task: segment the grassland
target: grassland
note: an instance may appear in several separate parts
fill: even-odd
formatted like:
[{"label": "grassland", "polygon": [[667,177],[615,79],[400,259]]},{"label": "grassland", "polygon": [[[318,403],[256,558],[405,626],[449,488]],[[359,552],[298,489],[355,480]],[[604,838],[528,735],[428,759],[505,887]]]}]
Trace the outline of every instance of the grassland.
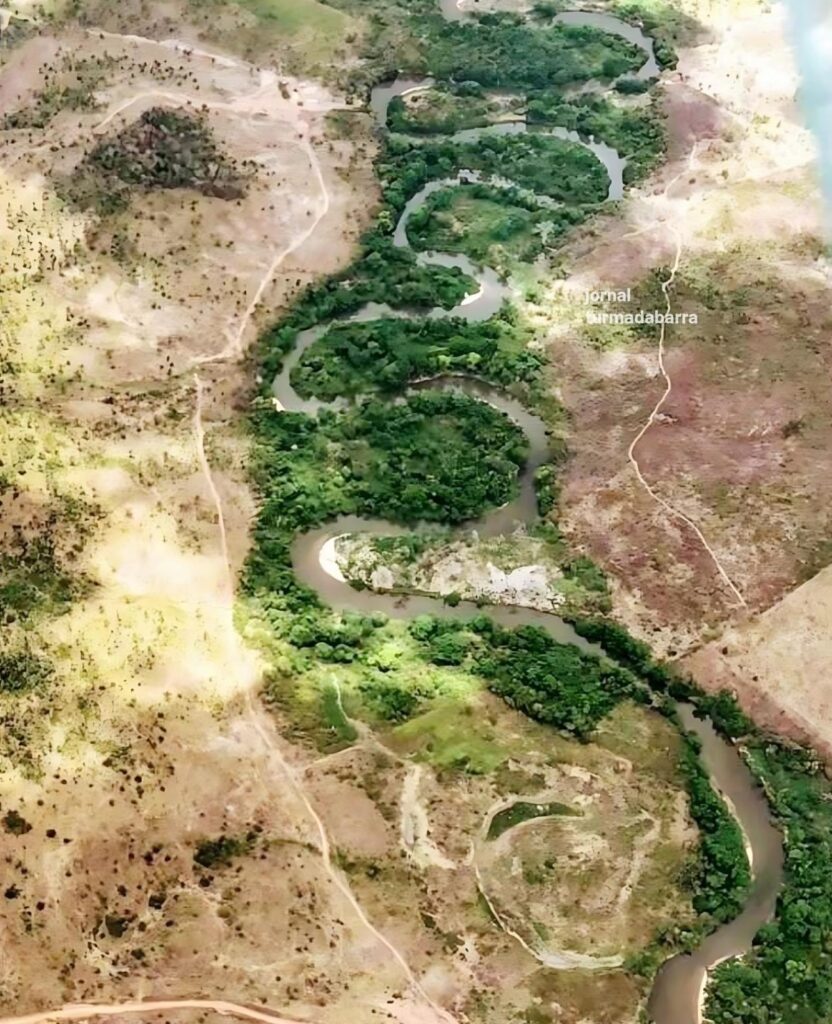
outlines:
[{"label": "grassland", "polygon": [[314,71],[331,78],[336,72],[336,65],[347,59],[360,28],[348,14],[331,5],[312,0],[187,0],[191,15],[206,26],[207,33],[245,53],[262,56],[271,51],[282,51],[292,70]]}]

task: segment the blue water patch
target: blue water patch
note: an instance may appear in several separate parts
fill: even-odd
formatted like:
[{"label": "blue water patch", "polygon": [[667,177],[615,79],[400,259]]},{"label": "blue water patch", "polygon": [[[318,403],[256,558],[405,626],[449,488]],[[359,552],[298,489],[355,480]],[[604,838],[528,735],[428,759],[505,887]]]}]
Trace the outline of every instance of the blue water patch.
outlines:
[{"label": "blue water patch", "polygon": [[829,71],[832,66],[832,4],[827,0],[787,0],[796,55],[801,77],[801,104],[809,127],[817,139],[821,179],[826,205],[827,227],[832,238],[832,76]]}]

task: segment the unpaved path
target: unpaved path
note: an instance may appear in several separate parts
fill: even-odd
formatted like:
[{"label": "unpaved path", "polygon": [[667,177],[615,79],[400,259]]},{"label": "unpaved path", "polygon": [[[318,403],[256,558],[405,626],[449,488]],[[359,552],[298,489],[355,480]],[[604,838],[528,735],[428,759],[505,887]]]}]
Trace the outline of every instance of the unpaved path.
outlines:
[{"label": "unpaved path", "polygon": [[620,967],[624,961],[623,956],[595,957],[566,950],[553,951],[534,947],[508,923],[503,914],[499,911],[486,889],[473,852],[472,857],[478,892],[485,902],[494,920],[505,933],[512,938],[531,956],[546,967],[558,970],[586,970],[591,971],[610,970]]},{"label": "unpaved path", "polygon": [[423,769],[421,764],[412,764],[409,769],[403,785],[401,797],[400,830],[402,845],[409,857],[419,866],[424,868],[435,867],[445,870],[454,870],[458,866],[455,862],[443,854],[430,836],[430,827],[427,811],[420,799],[420,787]]},{"label": "unpaved path", "polygon": [[102,1017],[156,1013],[180,1010],[212,1011],[221,1015],[270,1024],[310,1024],[288,1018],[263,1008],[258,1008],[218,999],[184,999],[180,1000],[162,1000],[130,1001],[108,1004],[92,1004],[82,1003],[66,1004],[58,1009],[41,1011],[22,1016],[0,1018],[0,1024],[44,1024],[61,1021],[80,1021]]},{"label": "unpaved path", "polygon": [[227,593],[229,602],[233,601],[234,585],[234,575],[230,560],[225,521],[221,499],[215,483],[205,451],[204,444],[205,434],[202,420],[203,398],[203,384],[198,374],[194,374],[196,393],[195,408],[193,422],[197,459],[215,506],[222,558],[226,567]]},{"label": "unpaved path", "polygon": [[[674,385],[665,365],[666,326],[664,322],[660,325],[657,356],[658,366],[665,383],[665,388],[645,423],[629,446],[627,457],[641,485],[654,501],[670,516],[684,523],[695,535],[711,559],[720,576],[741,608],[747,607],[744,597],[725,569],[716,553],[708,542],[701,529],[692,519],[661,496],[644,477],[636,455],[636,450],[640,442],[653,425],[672,392]],[[667,225],[675,240],[675,259],[668,276],[662,283],[661,288],[666,304],[666,313],[671,314],[673,309],[669,294],[678,273],[682,257],[683,247],[680,231],[673,225]],[[664,191],[664,199],[669,198],[670,191],[679,180],[692,172],[698,149],[695,145],[685,166],[668,184]],[[651,225],[632,234],[639,234],[656,229],[660,225]]]}]

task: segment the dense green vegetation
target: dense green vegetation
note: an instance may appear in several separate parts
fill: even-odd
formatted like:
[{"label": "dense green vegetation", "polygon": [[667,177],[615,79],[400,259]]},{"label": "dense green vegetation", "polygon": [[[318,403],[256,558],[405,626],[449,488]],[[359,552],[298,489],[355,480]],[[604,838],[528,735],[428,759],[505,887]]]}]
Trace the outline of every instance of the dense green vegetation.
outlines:
[{"label": "dense green vegetation", "polygon": [[435,521],[460,523],[505,502],[516,492],[516,475],[526,456],[526,441],[521,429],[490,406],[457,393],[428,391],[413,395],[400,405],[372,402],[343,415],[332,438],[340,440],[351,467],[351,485],[360,509],[398,522]]},{"label": "dense green vegetation", "polygon": [[259,357],[260,374],[268,389],[286,354],[293,346],[299,331],[327,321],[352,314],[371,301],[409,309],[451,308],[476,289],[476,283],[456,268],[420,267],[409,249],[394,246],[390,238],[377,231],[367,236],[363,255],[347,270],[307,289],[287,317],[261,337]]},{"label": "dense green vegetation", "polygon": [[545,518],[556,508],[560,491],[556,468],[552,465],[545,465],[535,470],[534,483],[538,514],[541,518]]},{"label": "dense green vegetation", "polygon": [[[551,1],[538,4],[532,19],[508,13],[481,15],[465,22],[449,24],[439,15],[438,0],[331,0],[332,6],[366,16],[369,30],[360,46],[365,67],[353,69],[353,81],[358,84],[370,70],[379,78],[397,72],[433,75],[458,82],[474,80],[488,86],[516,89],[550,86],[565,87],[595,79],[608,79],[637,70],[644,62],[644,52],[620,38],[592,28],[551,24],[553,15],[576,5]],[[634,0],[616,5],[615,11],[627,20],[658,27],[657,59],[664,67],[676,64],[672,41],[690,41],[697,23],[663,0]],[[680,30],[664,32],[667,22]]]},{"label": "dense green vegetation", "polygon": [[624,174],[625,183],[631,183],[643,177],[659,163],[666,149],[666,135],[664,125],[655,103],[646,108],[633,108],[618,106],[606,98],[591,94],[580,96],[568,101],[553,92],[541,92],[529,96],[527,116],[530,123],[559,125],[587,137],[593,136],[616,149],[628,159]]},{"label": "dense green vegetation", "polygon": [[575,646],[556,642],[544,631],[535,627],[521,627],[514,630],[502,629],[483,615],[462,627],[458,622],[421,618],[412,628],[413,634],[423,643],[426,656],[436,664],[461,663],[470,655],[478,674],[486,680],[490,689],[509,704],[535,720],[585,739],[621,699],[639,696],[641,686],[633,675],[610,660],[583,653]]},{"label": "dense green vegetation", "polygon": [[334,325],[306,351],[292,373],[291,383],[302,397],[312,395],[325,400],[365,393],[369,390],[400,391],[411,380],[445,373],[468,372],[494,383],[508,385],[517,380],[530,384],[537,379],[541,363],[540,357],[526,349],[527,332],[511,323],[511,314],[507,312],[485,323],[469,323],[461,319],[384,319],[361,323],[342,323]]},{"label": "dense green vegetation", "polygon": [[231,836],[223,834],[215,839],[204,839],[199,842],[193,857],[195,864],[203,868],[214,868],[230,866],[234,858],[250,852],[259,834],[259,830],[253,830],[242,836]]},{"label": "dense green vegetation", "polygon": [[513,263],[530,263],[546,249],[557,245],[569,229],[581,223],[596,210],[596,206],[584,205],[544,206],[528,193],[515,188],[496,188],[481,183],[439,190],[428,197],[424,206],[409,218],[407,229],[408,238],[415,249],[464,253],[476,261],[494,267],[502,272],[510,269]]},{"label": "dense green vegetation", "polygon": [[[517,112],[524,108],[528,124],[559,126],[606,143],[627,157],[628,165],[625,171],[625,182],[632,183],[643,177],[661,161],[666,147],[666,131],[656,102],[647,107],[626,107],[593,93],[565,98],[559,90],[544,89],[530,92],[524,102],[518,98],[509,108]],[[485,126],[496,121],[506,105],[489,99],[475,82],[430,89],[409,104],[400,97],[393,98],[388,111],[388,123],[392,131],[414,134],[452,134],[460,130]],[[626,80],[622,83],[623,91],[645,91],[650,86],[640,80]],[[631,89],[627,81],[635,83]]]},{"label": "dense green vegetation", "polygon": [[33,689],[47,682],[51,675],[51,666],[43,659],[25,647],[15,650],[0,652],[0,693],[22,693]]},{"label": "dense green vegetation", "polygon": [[580,816],[581,812],[576,810],[565,804],[557,802],[539,804],[522,801],[518,801],[496,813],[491,820],[487,834],[487,839],[493,841],[505,832],[521,823],[541,817],[562,816]]},{"label": "dense green vegetation", "polygon": [[703,33],[703,26],[671,0],[616,0],[611,11],[623,19],[643,26],[645,32],[654,37],[654,51],[659,64],[663,69],[675,68],[677,63],[676,44],[693,44]]},{"label": "dense green vegetation", "polygon": [[[628,668],[634,674],[648,683],[652,689],[661,692],[674,688],[676,677],[672,670],[662,663],[655,661],[647,644],[632,637],[627,630],[612,620],[605,618],[571,620],[573,627],[578,634],[591,643],[598,644],[609,656]],[[683,692],[674,694],[683,698],[690,695],[685,688]]]},{"label": "dense green vegetation", "polygon": [[482,86],[475,82],[457,84],[423,90],[407,99],[399,96],[393,98],[388,106],[387,117],[387,127],[391,132],[414,134],[452,134],[460,130],[478,127],[494,122],[506,106],[487,96]]},{"label": "dense green vegetation", "polygon": [[129,202],[131,188],[159,189],[192,188],[205,194],[225,199],[235,199],[244,195],[245,175],[235,162],[220,151],[206,122],[197,115],[156,107],[142,113],[139,119],[114,136],[97,144],[68,179],[59,183],[59,191],[63,198],[82,208],[91,207],[104,216],[125,209]]},{"label": "dense green vegetation", "polygon": [[0,554],[0,617],[4,623],[27,617],[36,610],[58,612],[66,608],[84,587],[83,581],[67,572],[56,556],[53,539],[45,533],[28,540],[23,539],[10,551]]},{"label": "dense green vegetation", "polygon": [[279,414],[265,404],[255,414],[254,476],[264,505],[255,532],[256,548],[247,565],[246,587],[251,592],[263,589],[298,594],[287,555],[293,536],[344,512],[374,515],[405,523],[424,521],[460,523],[508,500],[516,491],[517,473],[526,456],[525,436],[509,419],[488,405],[456,393],[426,391],[393,406],[373,399],[341,414],[323,413],[317,422],[301,415]]},{"label": "dense green vegetation", "polygon": [[575,647],[556,643],[547,633],[532,627],[522,627],[516,630],[501,630],[496,627],[489,631],[489,652],[478,660],[477,667],[491,689],[508,703],[533,719],[566,731],[582,738],[588,738],[598,723],[626,696],[636,696],[639,684],[632,675],[611,661],[584,654]]},{"label": "dense green vegetation", "polygon": [[407,224],[408,239],[414,247],[465,252],[477,260],[502,267],[501,249],[510,252],[514,259],[533,260],[544,247],[560,239],[568,229],[588,218],[608,196],[609,178],[603,165],[584,147],[544,134],[524,133],[508,135],[487,134],[470,141],[431,140],[420,144],[399,136],[391,138],[379,167],[388,209],[382,216],[382,222],[392,228],[407,199],[429,181],[456,177],[462,170],[508,179],[515,184],[507,189],[482,184],[448,187],[429,196],[424,208],[411,215]]},{"label": "dense green vegetation", "polygon": [[724,803],[714,791],[698,756],[698,744],[693,738],[689,738],[682,761],[690,802],[690,812],[700,831],[700,838],[696,864],[691,871],[687,880],[693,892],[693,904],[696,911],[705,916],[708,922],[721,923],[734,919],[742,909],[750,882],[750,872],[741,833],[734,818]]},{"label": "dense green vegetation", "polygon": [[524,133],[511,135],[486,134],[474,141],[433,140],[419,143],[397,136],[391,138],[378,168],[387,201],[393,211],[400,212],[408,198],[429,181],[456,176],[462,170],[472,170],[509,179],[522,189],[569,204],[596,204],[605,201],[609,187],[609,180],[605,169],[595,157],[581,146],[544,134]]},{"label": "dense green vegetation", "polygon": [[610,80],[639,68],[644,62],[643,51],[619,37],[588,27],[531,25],[521,16],[509,14],[482,15],[474,22],[443,23],[442,29],[429,37],[425,47],[425,61],[432,75],[441,80],[474,81],[488,87],[519,88],[563,87],[595,79]]}]

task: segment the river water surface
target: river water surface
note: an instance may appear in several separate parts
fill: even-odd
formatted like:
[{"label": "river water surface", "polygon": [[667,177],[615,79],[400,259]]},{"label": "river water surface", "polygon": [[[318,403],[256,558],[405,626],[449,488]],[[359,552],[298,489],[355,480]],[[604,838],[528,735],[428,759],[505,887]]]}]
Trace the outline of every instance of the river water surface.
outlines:
[{"label": "river water surface", "polygon": [[[767,801],[737,749],[718,736],[709,722],[695,718],[691,705],[676,706],[684,727],[699,737],[702,758],[715,788],[724,796],[744,835],[752,863],[753,883],[745,908],[735,920],[717,929],[692,953],[673,957],[658,971],[648,1003],[648,1015],[653,1024],[699,1024],[707,971],[720,961],[744,954],[750,947],[757,931],[773,914],[782,877],[782,838],[772,823]],[[321,563],[321,550],[333,537],[352,532],[386,536],[408,532],[388,521],[345,516],[298,537],[291,550],[295,574],[336,611],[382,612],[395,619],[409,619],[424,613],[455,619],[468,619],[483,613],[478,605],[464,601],[451,608],[440,597],[359,591],[325,571]],[[504,412],[526,433],[530,454],[520,477],[519,495],[510,503],[465,526],[483,536],[499,536],[536,521],[537,511],[533,479],[535,470],[552,459],[546,425],[514,399],[483,382],[465,378],[439,377],[415,385],[408,390],[423,388],[460,389]],[[462,316],[473,322],[493,316],[511,290],[492,270],[477,266],[465,256],[437,253],[419,253],[420,263],[458,266],[478,282],[478,291],[452,310],[433,309],[430,317]],[[602,649],[581,638],[567,622],[553,614],[511,606],[490,606],[487,615],[502,626],[533,625],[543,629],[558,642],[574,644],[583,651],[603,655]],[[304,352],[332,325],[323,324],[302,332],[274,383],[275,400],[284,409],[312,414],[341,404],[301,398],[292,387],[291,372]],[[619,34],[643,47],[647,56],[642,77],[658,73],[651,40],[636,28],[607,15],[574,12],[557,16],[563,23],[592,25]],[[553,133],[587,148],[604,164],[610,179],[609,199],[622,196],[624,159],[611,148],[556,128]],[[408,246],[406,223],[436,189],[478,178],[474,172],[461,172],[457,178],[431,182],[408,201],[394,232],[395,245]],[[382,122],[391,96],[430,85],[430,80],[400,79],[374,90],[372,107]],[[372,303],[349,319],[366,321],[382,317],[415,315]],[[485,133],[526,131],[526,124],[505,124],[458,133],[460,141],[474,141]],[[444,16],[458,20],[465,17],[451,0],[442,0]]]}]

